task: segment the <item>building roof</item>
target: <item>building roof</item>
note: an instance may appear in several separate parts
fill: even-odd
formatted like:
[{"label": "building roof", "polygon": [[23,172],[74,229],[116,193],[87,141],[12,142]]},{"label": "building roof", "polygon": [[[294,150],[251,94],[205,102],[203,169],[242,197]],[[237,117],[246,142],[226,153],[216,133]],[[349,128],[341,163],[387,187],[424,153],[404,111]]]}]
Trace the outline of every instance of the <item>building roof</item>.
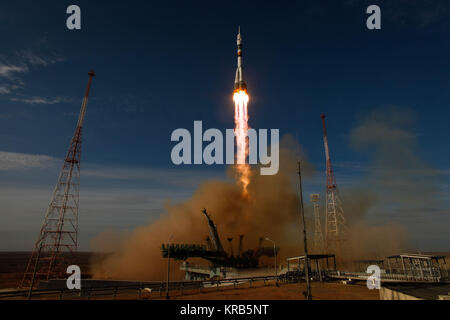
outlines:
[{"label": "building roof", "polygon": [[439,299],[439,295],[448,295],[450,292],[450,283],[383,283],[382,286],[386,288],[412,296],[420,299],[431,300],[435,300]]}]

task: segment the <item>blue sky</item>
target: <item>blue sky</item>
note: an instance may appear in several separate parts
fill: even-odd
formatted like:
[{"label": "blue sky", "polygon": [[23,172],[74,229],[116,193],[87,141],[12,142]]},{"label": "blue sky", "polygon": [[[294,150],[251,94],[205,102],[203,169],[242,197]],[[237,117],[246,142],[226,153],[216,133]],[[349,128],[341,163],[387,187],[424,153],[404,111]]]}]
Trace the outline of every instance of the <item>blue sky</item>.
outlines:
[{"label": "blue sky", "polygon": [[[394,108],[405,112],[408,123],[403,123],[401,113],[385,113],[399,117],[391,125],[399,124],[415,140],[406,153],[420,162],[420,167],[412,166],[409,182],[420,183],[414,176],[423,168],[433,168],[439,177],[432,181],[437,190],[436,199],[424,204],[423,211],[440,213],[404,223],[411,228],[414,242],[420,250],[450,250],[448,200],[450,177],[448,141],[450,137],[448,126],[450,95],[450,5],[445,1],[306,1],[296,3],[230,2],[214,3],[210,2],[92,1],[16,1],[0,4],[0,221],[0,250],[29,250],[35,239],[64,155],[73,131],[87,79],[87,71],[92,68],[96,71],[89,102],[84,131],[82,184],[80,229],[83,249],[89,249],[89,240],[102,230],[110,228],[128,230],[157,218],[165,201],[187,199],[201,181],[211,178],[225,178],[223,166],[174,167],[170,160],[170,133],[177,128],[192,128],[194,120],[202,120],[205,128],[233,128],[233,106],[231,98],[236,62],[236,30],[240,24],[244,43],[244,72],[250,95],[250,125],[254,128],[280,128],[280,135],[293,134],[319,172],[309,183],[306,191],[324,190],[324,160],[320,112],[326,113],[331,152],[335,164],[338,183],[343,189],[374,182],[373,173],[378,165],[390,162],[374,155],[375,149],[352,145],[352,134],[375,113]],[[66,9],[69,4],[79,4],[82,14],[82,30],[70,31],[65,27]],[[379,4],[382,11],[382,30],[368,31],[365,25],[368,4]],[[397,209],[407,211],[407,205]],[[411,192],[422,192],[420,187]]]}]

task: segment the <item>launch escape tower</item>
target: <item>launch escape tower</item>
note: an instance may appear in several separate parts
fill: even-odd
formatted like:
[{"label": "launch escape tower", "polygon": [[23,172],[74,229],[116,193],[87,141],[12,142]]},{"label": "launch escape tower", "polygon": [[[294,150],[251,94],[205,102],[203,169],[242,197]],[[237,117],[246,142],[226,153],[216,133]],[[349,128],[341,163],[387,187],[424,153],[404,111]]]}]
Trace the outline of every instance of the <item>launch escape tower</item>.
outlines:
[{"label": "launch escape tower", "polygon": [[324,251],[324,240],[322,231],[320,215],[319,206],[320,197],[319,194],[310,194],[310,199],[313,204],[314,216],[314,239],[313,248],[315,253],[320,253]]},{"label": "launch escape tower", "polygon": [[325,122],[325,114],[321,114],[324,137],[324,144],[326,159],[326,191],[325,206],[326,210],[325,223],[325,233],[326,251],[340,251],[342,242],[345,241],[347,227],[341,200],[339,196],[329,153],[326,127]]},{"label": "launch escape tower", "polygon": [[51,278],[55,278],[60,277],[65,274],[67,268],[72,260],[78,246],[78,215],[79,201],[80,167],[82,132],[83,124],[91,83],[95,74],[92,70],[88,73],[89,78],[84,98],[82,104],[75,132],[73,136],[60,173],[40,231],[39,237],[35,244],[34,249],[29,260],[21,283],[22,287],[33,285],[35,279],[47,280]]}]

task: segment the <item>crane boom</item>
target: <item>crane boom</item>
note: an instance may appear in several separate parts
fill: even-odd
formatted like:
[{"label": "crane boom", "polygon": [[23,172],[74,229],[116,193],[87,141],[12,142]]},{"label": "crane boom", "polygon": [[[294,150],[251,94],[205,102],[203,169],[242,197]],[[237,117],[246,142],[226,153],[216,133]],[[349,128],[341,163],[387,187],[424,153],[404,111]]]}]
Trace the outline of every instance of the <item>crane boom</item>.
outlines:
[{"label": "crane boom", "polygon": [[203,209],[202,212],[206,217],[208,222],[208,224],[210,231],[211,239],[213,243],[215,250],[220,252],[224,251],[223,247],[220,240],[217,230],[217,227],[212,220],[205,209]]}]

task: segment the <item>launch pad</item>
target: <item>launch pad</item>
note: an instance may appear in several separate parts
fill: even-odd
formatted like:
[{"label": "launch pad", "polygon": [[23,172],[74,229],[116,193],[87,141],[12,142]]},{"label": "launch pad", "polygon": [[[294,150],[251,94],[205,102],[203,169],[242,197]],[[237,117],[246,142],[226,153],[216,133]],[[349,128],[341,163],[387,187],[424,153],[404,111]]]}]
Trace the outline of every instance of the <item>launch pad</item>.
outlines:
[{"label": "launch pad", "polygon": [[[237,275],[241,269],[256,269],[259,264],[259,260],[262,256],[273,257],[279,251],[279,247],[263,247],[262,244],[264,238],[260,237],[258,245],[256,249],[250,249],[242,251],[244,234],[239,236],[239,245],[237,254],[234,254],[232,247],[232,238],[227,239],[230,244],[230,252],[226,252],[223,246],[215,224],[205,209],[202,212],[206,218],[210,232],[210,236],[206,236],[206,245],[196,244],[162,244],[161,250],[163,258],[172,258],[184,261],[181,269],[187,272],[186,278],[193,279],[201,279],[218,277],[222,278],[226,278],[232,275]],[[190,258],[203,258],[211,263],[210,267],[200,266],[190,266],[186,260]]]}]

